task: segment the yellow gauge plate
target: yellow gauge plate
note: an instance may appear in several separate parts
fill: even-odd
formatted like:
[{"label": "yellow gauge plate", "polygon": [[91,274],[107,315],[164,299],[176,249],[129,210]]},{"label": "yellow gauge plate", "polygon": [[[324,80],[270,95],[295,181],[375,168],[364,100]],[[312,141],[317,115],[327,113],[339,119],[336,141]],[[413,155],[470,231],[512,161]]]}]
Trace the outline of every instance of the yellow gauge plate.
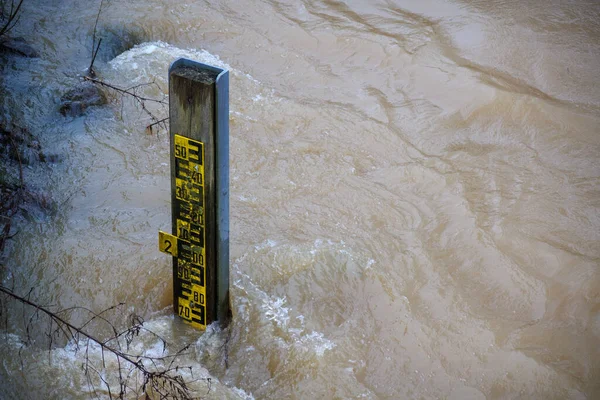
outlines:
[{"label": "yellow gauge plate", "polygon": [[204,143],[175,134],[172,152],[175,156],[175,203],[173,207],[176,223],[174,235],[159,231],[159,250],[175,257],[174,282],[175,298],[177,302],[175,308],[178,315],[186,322],[197,328],[204,330],[206,326],[206,286],[205,257],[204,188]]}]

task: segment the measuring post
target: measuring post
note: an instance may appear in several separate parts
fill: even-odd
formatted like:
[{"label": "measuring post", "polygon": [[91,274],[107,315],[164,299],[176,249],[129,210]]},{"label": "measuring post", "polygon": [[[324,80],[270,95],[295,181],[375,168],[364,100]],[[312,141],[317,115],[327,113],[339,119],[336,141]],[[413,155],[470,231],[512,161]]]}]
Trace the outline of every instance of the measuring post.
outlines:
[{"label": "measuring post", "polygon": [[174,305],[175,313],[192,326],[203,329],[212,322],[218,320],[223,324],[227,323],[231,314],[229,300],[229,139],[229,81],[228,71],[185,59],[179,59],[172,64],[169,70],[169,100],[172,234],[159,231],[159,249],[173,257]]}]

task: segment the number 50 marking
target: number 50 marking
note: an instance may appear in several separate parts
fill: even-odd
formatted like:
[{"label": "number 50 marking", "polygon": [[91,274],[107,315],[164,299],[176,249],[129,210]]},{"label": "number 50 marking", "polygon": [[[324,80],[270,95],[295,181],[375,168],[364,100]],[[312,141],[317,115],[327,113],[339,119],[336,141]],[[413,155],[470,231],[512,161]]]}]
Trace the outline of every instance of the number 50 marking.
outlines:
[{"label": "number 50 marking", "polygon": [[174,143],[175,157],[180,159],[187,160],[188,158],[188,139],[184,137],[175,134],[174,139]]}]

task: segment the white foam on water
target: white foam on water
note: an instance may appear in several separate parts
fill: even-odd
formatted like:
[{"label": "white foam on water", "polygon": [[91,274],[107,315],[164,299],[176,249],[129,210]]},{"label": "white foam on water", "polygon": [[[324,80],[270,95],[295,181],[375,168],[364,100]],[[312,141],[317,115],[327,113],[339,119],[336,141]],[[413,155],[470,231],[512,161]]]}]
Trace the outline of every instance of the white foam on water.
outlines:
[{"label": "white foam on water", "polygon": [[[143,376],[137,372],[124,359],[118,360],[115,355],[98,344],[83,337],[77,340],[71,340],[63,347],[58,347],[49,351],[34,345],[26,345],[17,334],[0,334],[0,346],[8,356],[2,359],[2,369],[19,375],[21,360],[25,368],[22,373],[28,373],[27,384],[33,387],[49,381],[56,382],[56,387],[45,387],[40,395],[64,390],[63,395],[69,398],[91,395],[95,398],[106,399],[110,397],[105,383],[109,383],[113,394],[118,393],[119,383],[119,368],[128,379],[129,393],[135,387],[141,387],[143,383]],[[150,372],[180,366],[173,374],[179,375],[186,382],[191,394],[203,398],[253,399],[252,395],[239,388],[225,386],[205,368],[195,361],[194,346],[177,358],[174,364],[170,364],[172,357],[160,358],[174,354],[173,338],[169,336],[169,331],[173,332],[173,317],[159,317],[144,324],[138,336],[134,336],[132,342],[128,347],[123,337],[120,344],[110,340],[107,345],[119,349],[135,361],[141,356],[141,362]],[[207,331],[207,337],[218,337],[218,326],[212,324]],[[172,344],[166,344],[158,336],[163,337]],[[89,378],[84,374],[87,367],[89,372]]]},{"label": "white foam on water", "polygon": [[286,307],[286,297],[274,297],[272,296],[267,298],[261,307],[264,312],[265,317],[276,324],[279,328],[287,330],[291,337],[294,345],[300,349],[312,351],[318,356],[323,356],[324,352],[335,348],[335,343],[327,339],[323,333],[313,331],[307,332],[305,325],[305,319],[303,315],[299,315],[294,319],[299,322],[295,324],[290,324],[290,306]]},{"label": "white foam on water", "polygon": [[[265,119],[264,115],[271,115],[282,100],[272,88],[267,88],[250,75],[233,68],[219,57],[203,49],[182,49],[160,41],[139,44],[108,62],[108,66],[98,71],[100,79],[122,88],[128,88],[137,94],[148,98],[167,101],[168,93],[168,66],[181,57],[229,71],[230,83],[230,117],[233,124],[238,120],[254,122]],[[133,115],[140,115],[139,105],[127,98],[123,98],[120,106],[122,114]],[[166,106],[151,102],[146,102],[145,107],[159,118],[164,117],[167,113]]]},{"label": "white foam on water", "polygon": [[281,298],[274,297],[269,297],[262,306],[262,308],[267,319],[273,321],[280,327],[284,329],[287,328],[290,319],[289,314],[289,308],[283,306],[286,302],[285,297]]},{"label": "white foam on water", "polygon": [[241,399],[246,400],[255,400],[254,396],[253,396],[250,394],[239,388],[235,387],[236,388],[232,388],[232,391],[240,397]]},{"label": "white foam on water", "polygon": [[[210,53],[204,50],[186,49],[182,49],[171,45],[161,41],[156,42],[142,43],[123,53],[111,60],[109,64],[113,69],[120,70],[132,68],[138,70],[140,61],[147,61],[152,59],[159,63],[164,68],[165,65],[169,65],[175,60],[181,58],[186,58],[223,69],[233,71],[231,67],[217,56]],[[259,83],[248,75],[244,74],[255,82]],[[143,79],[148,77],[140,76],[139,79]],[[154,56],[152,58],[144,57],[150,55]],[[161,70],[158,67],[155,71]]]},{"label": "white foam on water", "polygon": [[261,332],[268,328],[273,336],[273,342],[282,346],[291,346],[297,350],[307,351],[321,358],[326,352],[336,347],[335,343],[322,332],[309,328],[314,322],[308,320],[296,306],[290,302],[286,295],[271,293],[273,283],[280,282],[280,290],[285,290],[285,283],[296,274],[319,268],[335,270],[339,268],[351,275],[360,274],[375,265],[375,261],[361,253],[357,253],[343,242],[337,242],[319,238],[308,244],[290,244],[268,239],[254,245],[244,254],[233,262],[232,273],[232,285],[243,294],[236,298],[236,316],[246,321],[243,325],[247,326],[258,312]]},{"label": "white foam on water", "polygon": [[299,344],[305,347],[313,348],[317,356],[323,356],[326,350],[331,350],[335,347],[335,343],[327,339],[322,333],[314,331],[300,338]]},{"label": "white foam on water", "polygon": [[0,340],[4,341],[8,344],[12,346],[24,346],[24,344],[19,336],[15,334],[11,333],[3,333]]},{"label": "white foam on water", "polygon": [[[235,263],[233,267],[237,270],[240,277],[234,281],[234,285],[240,289],[251,293],[250,297],[254,298],[256,296],[260,300],[259,309],[263,320],[272,323],[271,328],[281,329],[285,333],[285,337],[275,335],[275,343],[280,346],[287,347],[291,345],[301,350],[311,352],[318,356],[323,356],[324,352],[332,349],[336,346],[331,340],[327,339],[323,333],[307,330],[304,316],[300,314],[296,315],[292,318],[291,314],[297,314],[287,303],[286,297],[270,296],[263,290],[258,287],[247,274],[239,272],[239,266]],[[241,301],[236,311],[236,315],[241,318],[248,320],[250,313],[247,302]]]}]

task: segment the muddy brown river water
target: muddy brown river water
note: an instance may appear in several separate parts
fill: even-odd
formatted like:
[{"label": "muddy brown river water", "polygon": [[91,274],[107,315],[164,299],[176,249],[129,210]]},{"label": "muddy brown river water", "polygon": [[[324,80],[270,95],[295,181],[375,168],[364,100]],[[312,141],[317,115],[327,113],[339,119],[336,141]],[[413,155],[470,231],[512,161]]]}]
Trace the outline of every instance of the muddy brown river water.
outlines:
[{"label": "muddy brown river water", "polygon": [[[23,16],[12,35],[24,37],[39,54],[38,59],[1,54],[2,119],[27,126],[59,161],[25,167],[25,180],[51,194],[57,206],[51,213],[32,210],[19,220],[20,233],[8,245],[0,275],[3,285],[10,286],[56,308],[82,306],[98,311],[123,301],[122,314],[136,313],[168,342],[171,350],[190,343],[190,350],[177,361],[213,381],[208,395],[203,380],[192,387],[207,398],[304,399],[600,399],[600,13],[600,3],[593,1],[201,1],[105,1],[97,29],[103,42],[95,67],[100,78],[124,87],[154,80],[146,95],[158,97],[165,93],[168,65],[181,56],[230,69],[231,281],[233,320],[229,331],[211,329],[203,336],[171,317],[171,261],[157,250],[157,230],[170,227],[168,135],[143,133],[148,116],[127,99],[91,109],[79,118],[59,115],[60,97],[79,82],[90,62],[92,33],[100,1],[24,0]],[[71,341],[49,348],[29,339],[22,329],[21,306],[11,303],[12,314],[0,340],[0,398],[91,398],[95,392],[82,373],[82,354]],[[141,354],[161,354],[159,340],[144,334],[134,344]],[[119,366],[108,361],[102,375],[112,380]],[[101,351],[92,347],[89,358],[101,360]],[[95,393],[102,398],[109,394],[99,385]]]}]

